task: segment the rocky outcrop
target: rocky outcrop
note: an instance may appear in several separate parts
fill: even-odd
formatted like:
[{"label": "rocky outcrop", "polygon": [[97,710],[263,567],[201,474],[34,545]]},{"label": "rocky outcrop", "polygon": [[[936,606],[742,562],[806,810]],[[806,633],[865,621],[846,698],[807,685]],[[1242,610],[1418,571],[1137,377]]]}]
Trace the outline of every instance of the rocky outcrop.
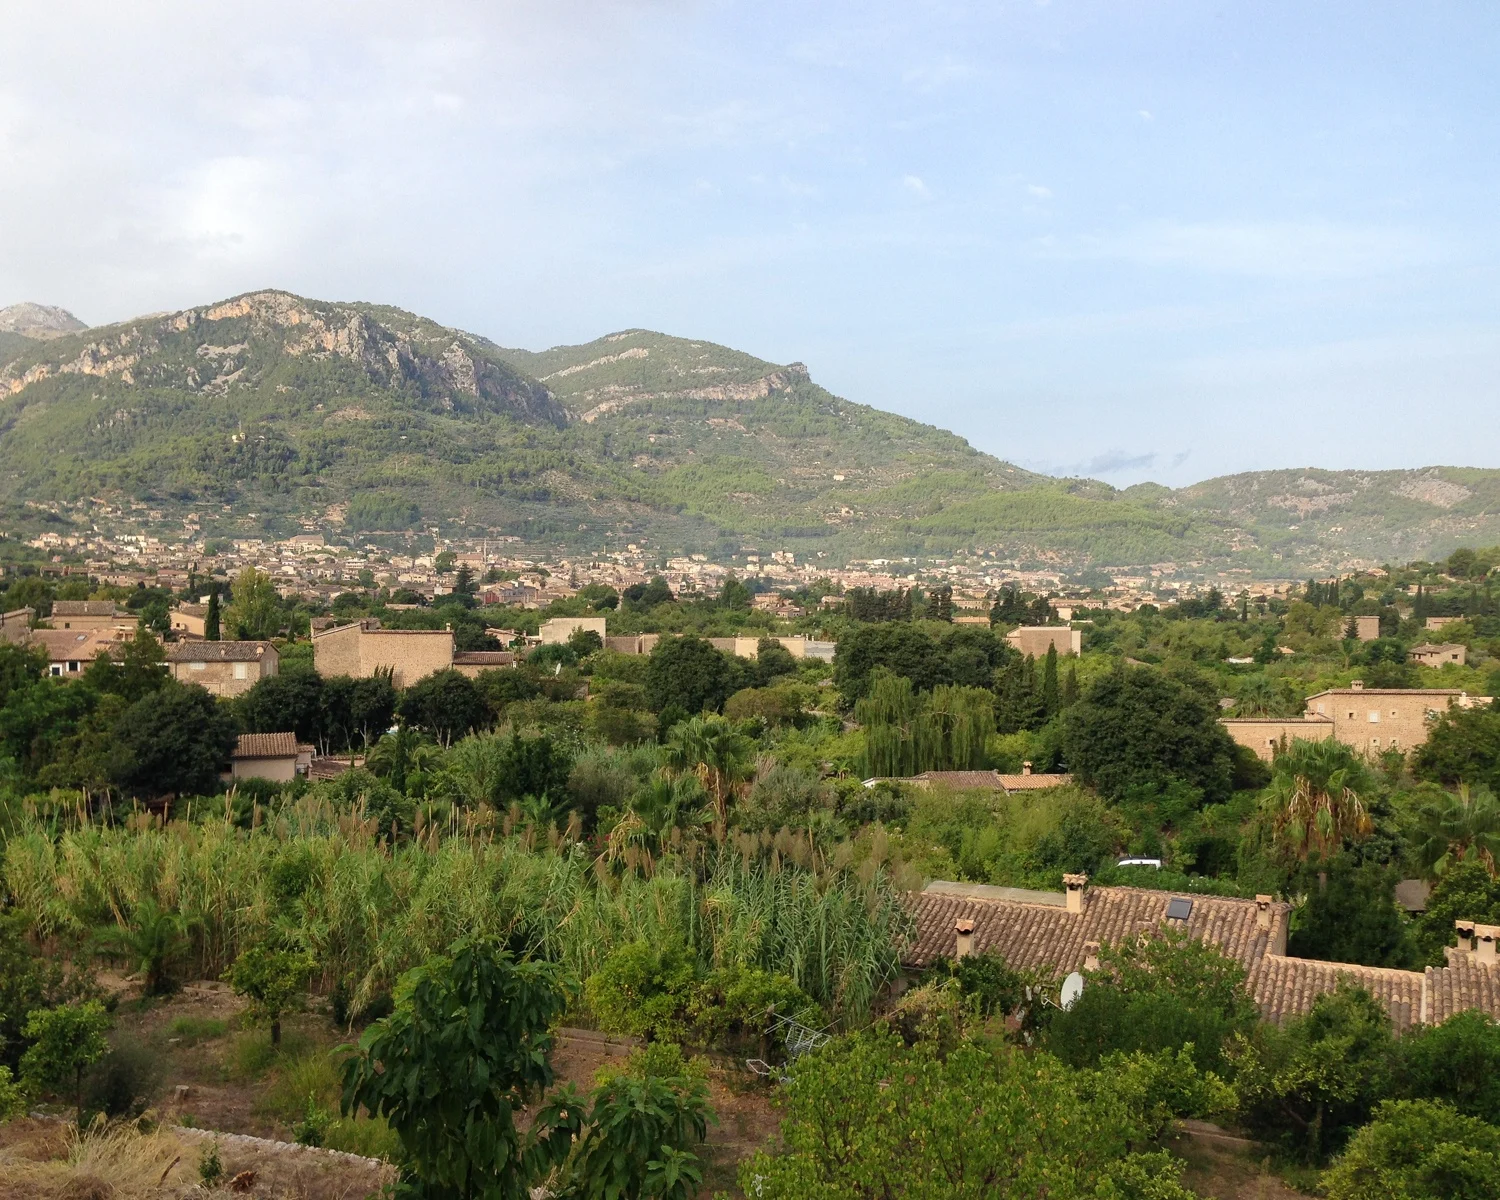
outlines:
[{"label": "rocky outcrop", "polygon": [[320,359],[338,358],[357,364],[372,381],[438,411],[507,413],[525,421],[564,425],[567,414],[545,387],[484,354],[470,336],[433,325],[429,338],[389,327],[357,307],[308,301],[285,292],[265,290],[204,307],[116,326],[107,335],[67,354],[36,361],[32,354],[0,371],[0,395],[13,395],[42,380],[72,374],[118,377],[122,382],[220,395],[233,386],[251,386],[281,357]]},{"label": "rocky outcrop", "polygon": [[46,340],[85,330],[87,326],[71,313],[60,307],[24,302],[0,309],[0,332],[12,333],[40,340]]}]

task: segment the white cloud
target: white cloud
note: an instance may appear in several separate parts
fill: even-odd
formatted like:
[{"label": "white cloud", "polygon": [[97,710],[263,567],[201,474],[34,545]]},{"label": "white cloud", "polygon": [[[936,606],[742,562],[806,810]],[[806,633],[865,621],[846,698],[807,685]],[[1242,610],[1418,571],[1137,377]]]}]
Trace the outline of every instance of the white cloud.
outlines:
[{"label": "white cloud", "polygon": [[923,198],[930,198],[930,191],[922,178],[913,174],[905,174],[901,181],[903,187],[913,194]]},{"label": "white cloud", "polygon": [[1053,193],[1050,188],[1040,185],[1032,184],[1027,186],[1027,192],[1033,197],[1039,199],[1049,199],[1053,197]]}]

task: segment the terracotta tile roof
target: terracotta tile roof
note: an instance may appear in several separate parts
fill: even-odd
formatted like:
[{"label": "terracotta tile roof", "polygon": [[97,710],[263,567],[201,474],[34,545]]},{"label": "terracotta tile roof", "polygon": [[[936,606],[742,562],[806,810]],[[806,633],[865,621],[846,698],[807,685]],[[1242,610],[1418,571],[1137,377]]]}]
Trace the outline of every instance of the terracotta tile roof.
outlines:
[{"label": "terracotta tile roof", "polygon": [[38,629],[29,631],[29,644],[44,646],[51,662],[92,660],[100,651],[113,652],[118,643],[117,637],[112,631],[100,630],[58,630]]},{"label": "terracotta tile roof", "polygon": [[351,764],[342,760],[331,757],[321,757],[312,759],[307,774],[308,780],[325,780],[335,778],[344,772],[350,769]]},{"label": "terracotta tile roof", "polygon": [[515,653],[508,651],[456,651],[453,656],[453,665],[476,665],[500,667],[512,665],[515,661]]},{"label": "terracotta tile roof", "polygon": [[275,732],[274,733],[240,734],[232,757],[236,759],[277,758],[296,757],[299,746],[294,732]]},{"label": "terracotta tile roof", "polygon": [[1248,983],[1250,992],[1267,1020],[1280,1023],[1308,1012],[1317,996],[1334,991],[1342,979],[1365,989],[1385,1006],[1398,1033],[1422,1021],[1424,976],[1417,972],[1266,955],[1251,972]]},{"label": "terracotta tile roof", "polygon": [[1442,967],[1427,967],[1425,976],[1428,1000],[1426,1019],[1430,1024],[1439,1024],[1458,1012],[1471,1008],[1481,1009],[1493,1017],[1500,1018],[1500,967],[1481,966],[1470,955],[1450,951],[1447,964]]},{"label": "terracotta tile roof", "polygon": [[928,771],[914,777],[913,781],[959,789],[987,789],[996,790],[1000,788],[1000,776],[994,770],[967,770],[963,771]]},{"label": "terracotta tile roof", "polygon": [[270,641],[212,641],[195,640],[175,644],[167,648],[166,662],[237,662],[260,661],[270,654],[276,654],[274,646]]},{"label": "terracotta tile roof", "polygon": [[999,778],[1000,784],[1007,793],[1024,790],[1039,790],[1070,785],[1072,781],[1071,773],[1024,773],[1022,774],[1001,774]]},{"label": "terracotta tile roof", "polygon": [[52,606],[52,615],[62,617],[102,616],[111,617],[115,616],[117,611],[115,602],[110,600],[94,601],[88,600],[76,601],[56,600]]},{"label": "terracotta tile roof", "polygon": [[[1172,893],[1124,887],[1092,887],[1085,889],[1082,914],[1068,913],[1062,893],[1042,893],[1044,903],[952,894],[941,889],[926,891],[911,898],[916,922],[915,940],[904,957],[908,965],[920,969],[939,956],[952,956],[955,951],[955,920],[966,917],[974,922],[974,952],[996,949],[1011,966],[1023,969],[1049,967],[1060,975],[1080,968],[1086,958],[1085,943],[1114,944],[1131,935],[1163,927]],[[1270,930],[1260,930],[1257,901],[1194,895],[1191,914],[1182,925],[1189,933],[1210,942],[1250,969],[1275,945],[1284,944],[1290,906],[1279,901],[1269,903]]]}]

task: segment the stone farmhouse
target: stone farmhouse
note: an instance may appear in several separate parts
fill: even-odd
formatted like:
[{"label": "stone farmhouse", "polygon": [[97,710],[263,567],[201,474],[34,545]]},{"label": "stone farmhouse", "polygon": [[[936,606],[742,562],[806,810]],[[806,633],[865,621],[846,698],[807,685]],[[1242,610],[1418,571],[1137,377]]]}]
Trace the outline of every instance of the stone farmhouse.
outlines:
[{"label": "stone farmhouse", "polygon": [[278,674],[280,655],[271,641],[211,641],[194,640],[175,643],[167,648],[165,658],[172,677],[182,683],[198,684],[215,696],[230,698],[247,692],[260,680]]},{"label": "stone farmhouse", "polygon": [[1465,665],[1468,657],[1466,646],[1460,643],[1426,643],[1413,647],[1408,653],[1408,659],[1419,665],[1437,667],[1450,662]]},{"label": "stone farmhouse", "polygon": [[184,603],[176,606],[169,615],[169,623],[171,631],[180,637],[197,638],[206,638],[206,623],[208,608],[206,604],[190,604]]},{"label": "stone farmhouse", "polygon": [[118,609],[113,601],[66,601],[60,600],[53,603],[49,622],[54,629],[63,630],[98,631],[113,631],[128,636],[134,632],[139,618],[134,614]]},{"label": "stone farmhouse", "polygon": [[1279,1023],[1309,1011],[1316,996],[1333,991],[1342,979],[1366,989],[1386,1008],[1398,1033],[1418,1024],[1438,1024],[1463,1009],[1476,1008],[1500,1019],[1500,970],[1495,949],[1500,928],[1458,921],[1459,944],[1443,966],[1414,972],[1286,957],[1290,905],[1264,895],[1249,900],[1121,887],[1089,887],[1086,875],[1064,875],[1065,892],[1058,893],[935,881],[909,901],[917,928],[903,965],[916,972],[940,957],[954,958],[995,950],[1012,968],[1044,970],[1060,979],[1069,972],[1097,968],[1100,948],[1133,937],[1149,937],[1174,928],[1216,947],[1246,968],[1248,989],[1265,1019]]},{"label": "stone farmhouse", "polygon": [[1451,707],[1472,707],[1490,703],[1490,697],[1471,696],[1459,689],[1366,689],[1361,681],[1355,681],[1347,688],[1329,689],[1307,698],[1305,714],[1296,718],[1223,718],[1220,722],[1236,743],[1246,746],[1268,761],[1284,746],[1295,740],[1320,741],[1332,737],[1356,750],[1372,755],[1393,749],[1408,751],[1426,742],[1432,723]]},{"label": "stone farmhouse", "polygon": [[1021,626],[1006,634],[1006,641],[1024,656],[1029,656],[1039,660],[1045,657],[1049,649],[1055,647],[1057,655],[1061,657],[1081,655],[1082,631],[1063,626]]},{"label": "stone farmhouse", "polygon": [[451,669],[472,677],[484,670],[514,667],[516,655],[507,651],[455,651],[453,630],[400,630],[383,628],[378,619],[364,618],[349,624],[313,631],[314,669],[323,676],[343,675],[365,679],[389,670],[394,687],[405,688],[436,672]]}]

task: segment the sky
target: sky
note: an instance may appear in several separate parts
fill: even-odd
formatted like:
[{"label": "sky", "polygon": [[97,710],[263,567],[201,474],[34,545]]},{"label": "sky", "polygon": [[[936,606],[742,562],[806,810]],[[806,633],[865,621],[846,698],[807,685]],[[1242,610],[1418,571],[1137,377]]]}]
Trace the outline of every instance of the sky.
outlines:
[{"label": "sky", "polygon": [[956,431],[979,448],[1036,470],[1177,486],[1236,471],[1305,466],[1378,469],[1443,464],[1500,467],[1500,4],[1468,3],[990,0],[986,3],[591,0],[319,0],[228,2],[56,0],[7,7],[0,33],[0,306],[22,300],[62,305],[94,325],[199,304],[260,287],[394,304],[509,345],[540,349],[638,326],[720,342],[775,362],[802,361],[834,393]]}]

